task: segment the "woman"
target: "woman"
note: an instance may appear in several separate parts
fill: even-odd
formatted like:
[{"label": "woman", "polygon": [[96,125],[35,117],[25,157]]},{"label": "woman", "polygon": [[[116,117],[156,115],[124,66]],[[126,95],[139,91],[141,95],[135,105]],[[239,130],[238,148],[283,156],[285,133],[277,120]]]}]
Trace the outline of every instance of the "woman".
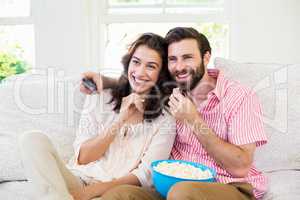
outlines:
[{"label": "woman", "polygon": [[119,86],[110,91],[106,90],[100,94],[87,97],[80,121],[79,128],[74,144],[75,155],[66,167],[57,154],[50,141],[44,134],[33,132],[25,134],[20,138],[23,162],[27,173],[27,178],[32,182],[36,189],[43,196],[38,199],[72,200],[86,200],[100,197],[107,191],[116,186],[124,184],[152,187],[150,165],[153,160],[168,159],[175,137],[175,120],[163,110],[167,100],[172,88],[163,87],[163,84],[171,80],[167,67],[166,45],[163,38],[149,32],[139,37],[130,47],[127,54],[123,58],[124,71],[119,81]]}]

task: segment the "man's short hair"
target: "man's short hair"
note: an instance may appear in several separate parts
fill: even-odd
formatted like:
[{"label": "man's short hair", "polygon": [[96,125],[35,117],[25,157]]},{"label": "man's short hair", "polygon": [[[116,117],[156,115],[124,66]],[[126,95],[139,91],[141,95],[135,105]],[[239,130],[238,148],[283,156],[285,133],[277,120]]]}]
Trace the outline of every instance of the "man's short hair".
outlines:
[{"label": "man's short hair", "polygon": [[202,59],[204,57],[205,53],[209,52],[211,55],[211,49],[210,44],[208,40],[204,34],[200,33],[195,29],[190,27],[177,27],[172,29],[166,34],[165,38],[168,45],[169,45],[175,42],[178,42],[184,39],[194,39],[197,41],[198,45],[201,55]]}]

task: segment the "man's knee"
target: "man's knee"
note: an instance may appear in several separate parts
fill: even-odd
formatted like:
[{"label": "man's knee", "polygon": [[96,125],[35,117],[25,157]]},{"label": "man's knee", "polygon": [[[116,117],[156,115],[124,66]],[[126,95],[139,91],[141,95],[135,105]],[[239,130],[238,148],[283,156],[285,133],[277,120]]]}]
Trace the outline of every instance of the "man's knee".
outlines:
[{"label": "man's knee", "polygon": [[168,200],[180,200],[187,199],[189,196],[190,184],[186,182],[179,182],[172,186],[169,191],[167,197]]},{"label": "man's knee", "polygon": [[172,186],[168,193],[167,198],[167,200],[181,200],[190,199],[205,200],[205,197],[201,191],[198,191],[197,193],[197,197],[193,196],[194,194],[193,189],[194,191],[193,183],[191,182],[180,182]]},{"label": "man's knee", "polygon": [[104,194],[101,198],[101,200],[131,200],[138,199],[138,192],[139,187],[130,185],[122,185],[111,189],[104,193]]}]

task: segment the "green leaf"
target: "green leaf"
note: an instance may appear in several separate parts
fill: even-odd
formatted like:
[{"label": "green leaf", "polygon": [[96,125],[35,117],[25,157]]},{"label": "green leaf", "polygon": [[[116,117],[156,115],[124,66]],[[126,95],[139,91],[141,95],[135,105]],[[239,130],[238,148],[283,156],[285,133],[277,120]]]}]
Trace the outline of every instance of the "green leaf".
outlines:
[{"label": "green leaf", "polygon": [[0,52],[0,81],[4,79],[9,76],[15,75],[16,74],[20,74],[26,72],[28,65],[24,60],[17,57],[17,56],[10,53],[4,52]]}]

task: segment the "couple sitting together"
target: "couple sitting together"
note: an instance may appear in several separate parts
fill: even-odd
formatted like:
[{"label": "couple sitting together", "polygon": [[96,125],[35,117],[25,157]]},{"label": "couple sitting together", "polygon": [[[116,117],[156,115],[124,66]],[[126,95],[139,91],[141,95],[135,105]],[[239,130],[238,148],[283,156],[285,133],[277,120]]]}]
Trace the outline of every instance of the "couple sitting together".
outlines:
[{"label": "couple sitting together", "polygon": [[[67,165],[63,163],[47,136],[38,132],[30,132],[22,135],[19,142],[27,178],[32,184],[39,199],[66,200],[87,200],[92,199],[115,200],[148,200],[165,199],[153,189],[150,164],[154,161],[167,158],[197,162],[212,168],[217,172],[215,183],[194,182],[181,182],[174,185],[167,194],[167,200],[248,200],[261,199],[266,190],[267,180],[253,165],[255,148],[267,142],[263,127],[261,106],[253,90],[225,77],[222,72],[215,69],[207,69],[211,54],[210,44],[205,36],[192,28],[178,27],[170,30],[164,38],[152,33],[145,33],[132,43],[127,53],[122,59],[124,70],[120,78],[116,80],[91,72],[84,73],[84,78],[93,80],[97,84],[98,94],[87,96],[74,143],[74,156]],[[88,94],[92,93],[81,84],[81,91]]]}]

